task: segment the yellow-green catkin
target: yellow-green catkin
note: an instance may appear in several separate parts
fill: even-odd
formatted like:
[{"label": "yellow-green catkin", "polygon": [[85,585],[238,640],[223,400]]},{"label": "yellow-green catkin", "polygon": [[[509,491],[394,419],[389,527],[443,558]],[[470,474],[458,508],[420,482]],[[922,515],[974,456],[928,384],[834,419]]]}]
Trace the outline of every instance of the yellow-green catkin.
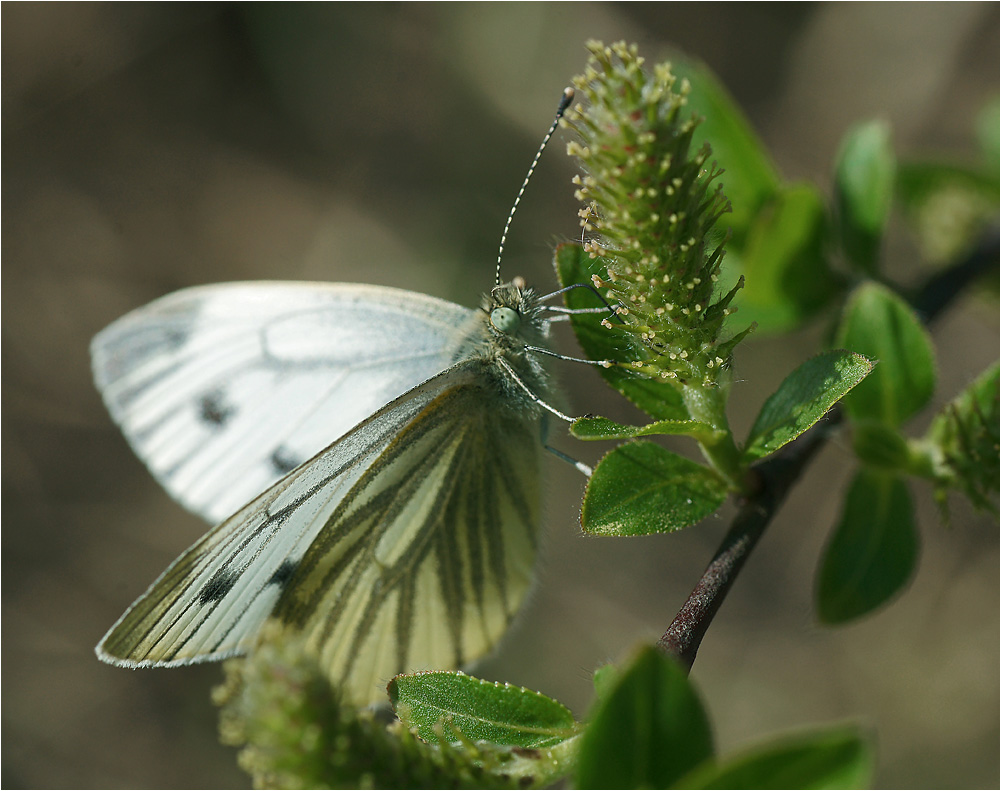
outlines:
[{"label": "yellow-green catkin", "polygon": [[225,664],[226,681],[213,692],[214,701],[220,708],[220,740],[240,749],[238,760],[257,788],[512,788],[526,786],[502,771],[488,771],[476,763],[478,755],[447,744],[432,745],[422,742],[397,721],[388,725],[371,709],[358,709],[342,702],[339,694],[298,640],[290,639],[277,626],[265,628],[261,644],[247,659],[231,660]]},{"label": "yellow-green catkin", "polygon": [[935,417],[924,440],[918,443],[931,459],[931,475],[937,482],[936,495],[946,517],[946,496],[949,489],[957,489],[963,492],[977,508],[997,512],[995,502],[999,489],[999,424],[1001,420],[1001,405],[999,401],[999,366],[995,363]]},{"label": "yellow-green catkin", "polygon": [[722,171],[713,162],[708,144],[694,151],[691,138],[700,120],[686,110],[688,81],[678,81],[667,63],[655,66],[651,75],[644,71],[635,45],[589,43],[590,57],[584,74],[574,79],[574,86],[588,101],[573,107],[563,121],[579,138],[568,145],[568,153],[578,158],[586,174],[575,178],[576,195],[583,204],[581,224],[588,238],[584,250],[607,261],[607,278],[594,276],[594,284],[613,304],[620,303],[619,314],[625,329],[634,339],[643,359],[628,366],[639,374],[693,388],[717,388],[730,364],[733,347],[750,329],[724,340],[722,323],[733,310],[729,306],[743,279],[724,293],[718,283],[725,238],[714,229],[717,221],[730,207],[717,180]]}]

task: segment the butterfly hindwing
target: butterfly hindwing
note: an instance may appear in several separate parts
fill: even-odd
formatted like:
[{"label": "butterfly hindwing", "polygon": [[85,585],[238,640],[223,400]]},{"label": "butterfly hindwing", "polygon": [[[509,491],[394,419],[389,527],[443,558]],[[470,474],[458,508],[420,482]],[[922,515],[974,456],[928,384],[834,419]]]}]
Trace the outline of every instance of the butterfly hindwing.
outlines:
[{"label": "butterfly hindwing", "polygon": [[346,284],[262,282],[195,287],[166,296],[119,319],[95,337],[91,347],[95,380],[111,413],[136,452],[171,496],[212,523],[223,519],[383,405],[452,364],[472,311],[442,300],[392,288]]},{"label": "butterfly hindwing", "polygon": [[401,432],[344,500],[308,551],[276,609],[277,615],[305,634],[308,645],[331,677],[340,679],[354,699],[380,695],[388,678],[404,670],[459,667],[483,655],[498,641],[516,612],[529,586],[538,537],[539,420],[497,405],[480,382],[447,387]]},{"label": "butterfly hindwing", "polygon": [[98,649],[105,659],[131,666],[184,664],[239,653],[251,647],[263,622],[273,614],[306,637],[307,643],[352,700],[363,704],[382,698],[381,684],[402,670],[458,666],[482,655],[499,639],[528,589],[538,533],[539,420],[533,411],[513,411],[497,399],[483,360],[471,360],[452,367],[393,401],[207,534],[172,565],[114,626]]}]

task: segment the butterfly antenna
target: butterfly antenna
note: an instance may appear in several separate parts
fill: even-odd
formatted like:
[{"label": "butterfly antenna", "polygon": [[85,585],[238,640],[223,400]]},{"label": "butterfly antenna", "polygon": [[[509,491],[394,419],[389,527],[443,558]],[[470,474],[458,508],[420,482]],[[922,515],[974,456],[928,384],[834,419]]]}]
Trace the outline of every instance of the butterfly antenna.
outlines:
[{"label": "butterfly antenna", "polygon": [[501,284],[500,274],[501,261],[508,231],[515,213],[527,186],[549,141],[555,132],[560,120],[574,98],[574,89],[568,86],[563,93],[555,117],[540,146],[535,156],[508,215],[501,238],[498,253],[495,280],[495,287]]}]

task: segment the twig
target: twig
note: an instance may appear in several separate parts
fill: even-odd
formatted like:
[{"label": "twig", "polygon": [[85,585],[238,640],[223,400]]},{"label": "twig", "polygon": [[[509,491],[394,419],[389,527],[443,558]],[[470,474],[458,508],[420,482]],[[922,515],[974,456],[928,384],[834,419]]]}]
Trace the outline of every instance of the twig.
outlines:
[{"label": "twig", "polygon": [[[781,506],[790,489],[842,419],[842,410],[836,405],[823,420],[795,441],[753,468],[758,484],[756,493],[746,500],[703,575],[657,645],[689,668],[693,664],[702,639],[750,553]],[[952,267],[930,278],[913,298],[914,307],[929,322],[942,312],[971,282],[997,264],[999,255],[997,230],[993,229],[969,255]]]}]

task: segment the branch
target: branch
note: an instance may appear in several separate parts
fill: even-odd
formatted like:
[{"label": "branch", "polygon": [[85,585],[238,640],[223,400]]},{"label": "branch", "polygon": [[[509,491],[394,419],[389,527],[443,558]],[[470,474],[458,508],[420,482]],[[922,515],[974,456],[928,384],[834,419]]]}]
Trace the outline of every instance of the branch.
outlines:
[{"label": "branch", "polygon": [[[792,486],[843,419],[841,408],[836,405],[823,420],[799,438],[751,469],[757,478],[756,492],[745,501],[705,572],[657,645],[689,668],[693,664],[702,639],[749,555],[780,508]],[[915,308],[929,322],[939,315],[971,282],[997,265],[999,255],[998,232],[993,228],[968,256],[952,267],[930,278],[916,293],[912,301]]]}]

